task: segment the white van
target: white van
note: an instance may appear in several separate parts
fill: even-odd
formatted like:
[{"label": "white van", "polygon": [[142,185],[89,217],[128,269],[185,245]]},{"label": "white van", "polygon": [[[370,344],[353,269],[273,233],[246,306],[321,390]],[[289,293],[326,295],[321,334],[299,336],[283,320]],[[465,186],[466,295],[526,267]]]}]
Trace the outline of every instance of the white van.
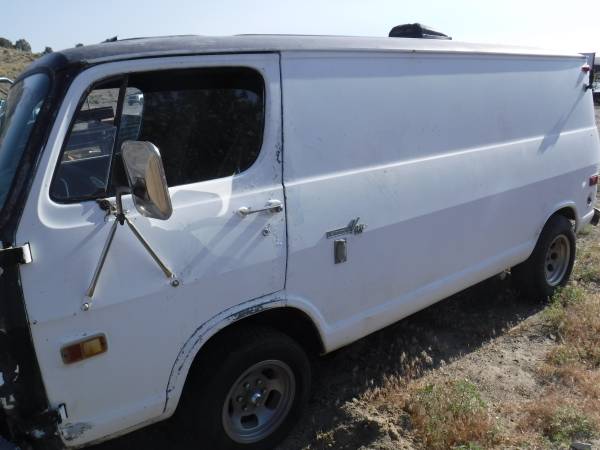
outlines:
[{"label": "white van", "polygon": [[10,88],[0,139],[0,296],[0,398],[5,436],[41,448],[83,447],[179,414],[182,422],[206,449],[271,449],[290,429],[310,394],[309,355],[328,353],[510,267],[528,292],[544,298],[568,280],[575,255],[575,230],[599,218],[594,209],[600,148],[585,57],[581,55],[430,39],[273,36],[155,38],[120,41],[50,53],[31,65]]}]

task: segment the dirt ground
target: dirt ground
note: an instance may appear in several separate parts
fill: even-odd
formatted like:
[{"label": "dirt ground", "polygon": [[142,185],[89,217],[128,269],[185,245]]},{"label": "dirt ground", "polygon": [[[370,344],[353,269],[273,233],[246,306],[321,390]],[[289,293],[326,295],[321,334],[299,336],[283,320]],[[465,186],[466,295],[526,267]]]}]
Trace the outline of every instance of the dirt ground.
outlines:
[{"label": "dirt ground", "polygon": [[[453,380],[467,380],[477,387],[495,427],[512,436],[521,436],[520,443],[506,441],[498,447],[514,447],[549,448],[529,437],[528,431],[519,429],[523,405],[532,404],[549,383],[539,375],[539,368],[558,339],[543,328],[543,310],[547,305],[521,298],[514,291],[510,277],[496,277],[451,297],[362,340],[315,361],[313,394],[303,418],[279,450],[316,449],[421,449],[426,447],[415,434],[406,408],[405,393],[426,383],[441,384]],[[193,446],[175,433],[170,423],[166,422],[138,431],[106,444],[96,446],[93,450],[166,449],[187,449]],[[599,228],[589,228],[578,240],[579,251],[595,251],[600,235]],[[599,286],[591,282],[586,288],[597,291]],[[596,108],[596,119],[600,125],[600,108]],[[484,448],[476,445],[457,448]],[[599,449],[598,441],[588,439]]]}]

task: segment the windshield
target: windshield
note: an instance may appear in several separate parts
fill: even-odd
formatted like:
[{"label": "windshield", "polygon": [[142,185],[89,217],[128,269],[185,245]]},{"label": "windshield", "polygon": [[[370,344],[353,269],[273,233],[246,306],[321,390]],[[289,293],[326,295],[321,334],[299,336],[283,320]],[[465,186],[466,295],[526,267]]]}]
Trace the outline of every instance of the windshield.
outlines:
[{"label": "windshield", "polygon": [[22,80],[11,87],[6,100],[0,107],[0,210],[2,210],[14,177],[37,117],[49,88],[50,82],[48,76],[40,73],[32,75]]}]

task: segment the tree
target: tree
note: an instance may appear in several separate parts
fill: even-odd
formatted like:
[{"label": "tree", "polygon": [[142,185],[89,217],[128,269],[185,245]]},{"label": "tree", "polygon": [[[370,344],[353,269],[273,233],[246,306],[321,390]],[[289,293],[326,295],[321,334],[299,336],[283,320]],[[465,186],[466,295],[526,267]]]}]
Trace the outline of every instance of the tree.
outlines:
[{"label": "tree", "polygon": [[82,43],[78,43],[74,46],[77,47],[83,47],[83,44]]},{"label": "tree", "polygon": [[42,53],[44,55],[48,54],[53,52],[53,49],[52,48],[47,46]]},{"label": "tree", "polygon": [[9,40],[5,38],[1,37],[0,38],[0,48],[13,48],[13,43]]},{"label": "tree", "polygon": [[14,48],[21,51],[26,52],[31,52],[31,47],[29,43],[24,39],[20,39],[15,42]]}]

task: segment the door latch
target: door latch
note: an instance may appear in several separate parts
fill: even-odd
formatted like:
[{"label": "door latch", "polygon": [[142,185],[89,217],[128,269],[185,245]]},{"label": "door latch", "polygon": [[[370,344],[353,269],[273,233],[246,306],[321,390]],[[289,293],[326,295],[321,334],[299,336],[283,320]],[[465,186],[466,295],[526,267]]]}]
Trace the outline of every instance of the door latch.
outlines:
[{"label": "door latch", "polygon": [[243,217],[249,216],[249,215],[263,212],[276,213],[283,211],[282,201],[274,199],[269,201],[265,207],[258,209],[251,209],[253,208],[243,206],[238,209],[238,214]]},{"label": "door latch", "polygon": [[11,266],[17,264],[28,264],[33,261],[30,247],[29,243],[27,243],[18,247],[11,247],[0,249],[0,267],[6,267]]},{"label": "door latch", "polygon": [[334,242],[334,260],[335,264],[343,263],[347,261],[347,241],[344,237],[344,239],[336,239]]}]

